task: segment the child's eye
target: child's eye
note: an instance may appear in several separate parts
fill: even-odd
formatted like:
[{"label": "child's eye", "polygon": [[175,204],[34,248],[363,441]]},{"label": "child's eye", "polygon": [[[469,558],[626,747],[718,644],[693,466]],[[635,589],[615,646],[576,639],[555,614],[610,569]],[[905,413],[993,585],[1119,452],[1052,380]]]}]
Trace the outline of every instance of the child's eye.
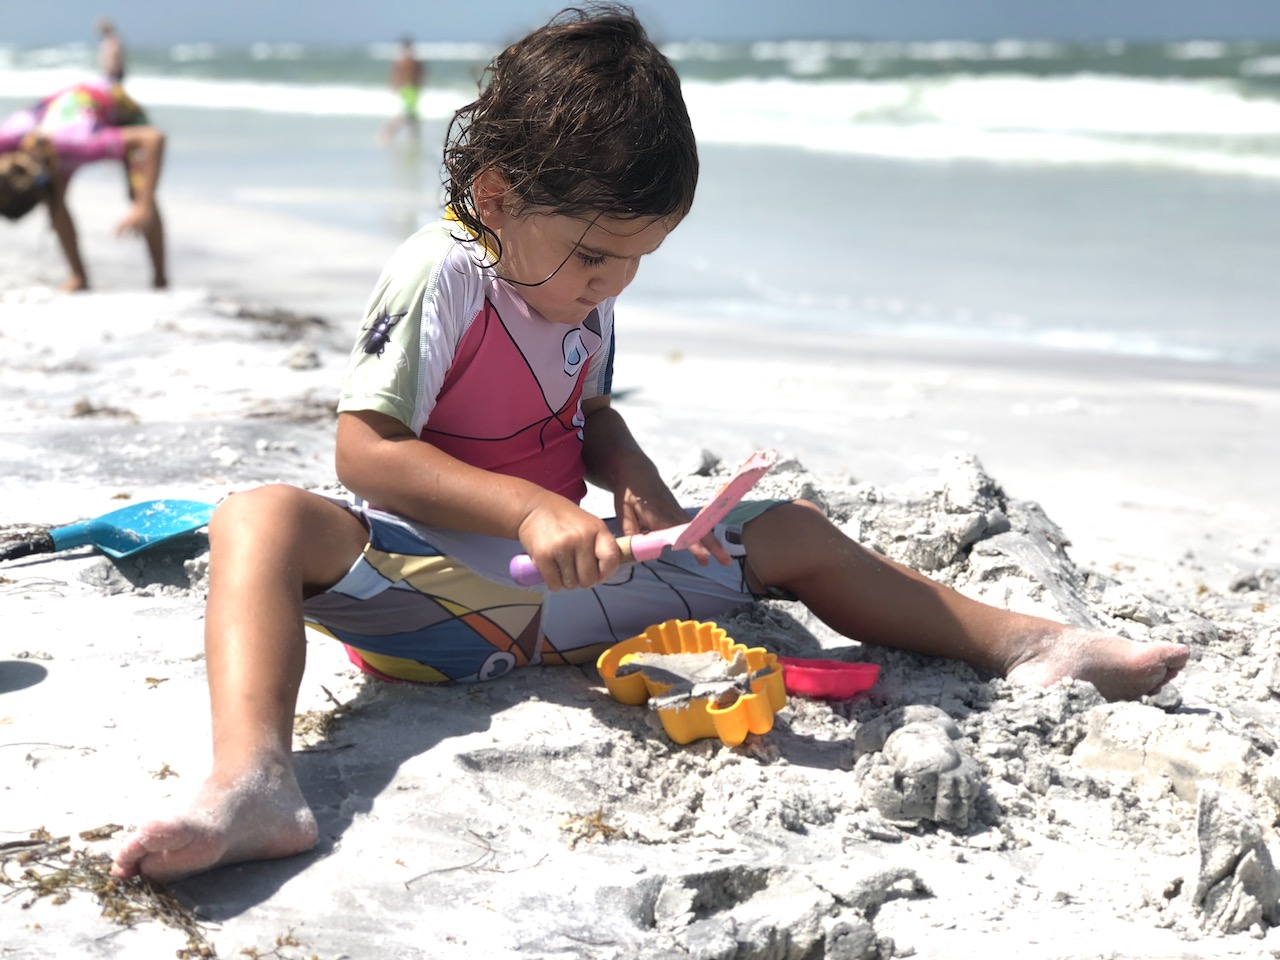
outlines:
[{"label": "child's eye", "polygon": [[591,267],[596,267],[604,264],[606,260],[606,256],[594,256],[579,252],[577,256],[580,261],[584,266]]}]

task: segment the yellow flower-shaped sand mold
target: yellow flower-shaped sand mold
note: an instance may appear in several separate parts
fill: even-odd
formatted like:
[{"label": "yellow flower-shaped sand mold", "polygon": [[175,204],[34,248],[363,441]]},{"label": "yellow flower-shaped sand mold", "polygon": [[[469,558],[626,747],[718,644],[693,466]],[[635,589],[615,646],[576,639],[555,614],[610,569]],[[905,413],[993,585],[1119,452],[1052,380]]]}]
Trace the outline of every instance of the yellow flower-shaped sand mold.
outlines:
[{"label": "yellow flower-shaped sand mold", "polygon": [[[672,620],[648,627],[644,633],[614,645],[599,657],[597,666],[612,697],[622,703],[639,706],[654,700],[665,731],[674,742],[682,744],[714,736],[730,747],[742,744],[748,733],[765,734],[772,729],[775,713],[787,704],[783,676],[777,657],[760,647],[749,648],[732,640],[722,628],[711,622]],[[682,683],[676,664],[699,659],[682,655],[701,655],[713,667]],[[713,691],[703,697],[698,695],[703,689]],[[706,654],[719,655],[721,663]]]}]

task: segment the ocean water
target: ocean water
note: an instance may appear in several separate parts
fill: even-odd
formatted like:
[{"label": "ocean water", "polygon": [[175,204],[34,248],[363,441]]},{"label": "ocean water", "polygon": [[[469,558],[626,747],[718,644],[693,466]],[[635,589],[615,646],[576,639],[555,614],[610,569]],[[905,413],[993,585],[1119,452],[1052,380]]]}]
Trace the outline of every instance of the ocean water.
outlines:
[{"label": "ocean water", "polygon": [[[887,337],[972,341],[1280,370],[1280,43],[1220,42],[1081,46],[1019,41],[984,43],[875,43],[843,42],[670,45],[700,142],[703,168],[695,211],[643,270],[627,297],[674,315],[761,326],[798,338],[807,330]],[[451,113],[474,95],[476,78],[493,50],[479,44],[419,45],[429,68],[421,146],[377,144],[376,133],[397,106],[384,81],[394,46],[334,50],[270,43],[235,49],[193,44],[132,52],[128,90],[171,135],[164,187],[272,209],[369,233],[399,238],[439,212],[439,148]],[[93,50],[84,44],[36,50],[0,48],[0,109],[7,111],[92,73]]]}]

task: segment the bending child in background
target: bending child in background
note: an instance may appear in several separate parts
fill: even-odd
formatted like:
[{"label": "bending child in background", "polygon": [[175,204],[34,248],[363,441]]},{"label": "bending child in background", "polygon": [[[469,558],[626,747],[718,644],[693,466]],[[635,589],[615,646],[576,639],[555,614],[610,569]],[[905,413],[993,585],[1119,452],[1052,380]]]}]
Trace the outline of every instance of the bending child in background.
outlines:
[{"label": "bending child in background", "polygon": [[[1187,649],[1175,644],[1145,644],[981,605],[846,538],[808,501],[743,503],[701,544],[648,563],[621,567],[616,535],[666,527],[689,519],[610,401],[616,299],[692,206],[698,170],[696,145],[675,72],[626,8],[566,12],[499,55],[478,100],[457,112],[444,148],[449,206],[446,219],[416,233],[396,252],[375,288],[338,403],[337,471],[355,499],[330,498],[280,484],[228,497],[213,516],[205,639],[213,731],[213,769],[189,811],[142,826],[117,853],[114,874],[172,880],[225,863],[291,855],[314,845],[318,826],[295,777],[290,740],[306,648],[304,621],[343,641],[355,663],[376,674],[411,680],[488,680],[520,665],[586,661],[606,646],[669,618],[711,619],[760,597],[798,599],[840,633],[861,642],[958,659],[1021,683],[1047,684],[1069,676],[1093,682],[1109,698],[1133,698],[1158,688],[1185,664]],[[534,593],[514,586],[506,569],[520,551],[532,556],[550,591]],[[608,524],[577,506],[589,480],[613,492],[618,519]]]},{"label": "bending child in background", "polygon": [[71,177],[83,164],[109,159],[123,162],[132,206],[116,226],[116,234],[139,233],[144,238],[152,267],[152,285],[159,289],[167,286],[164,232],[156,195],[163,162],[165,134],[148,124],[144,112],[116,86],[81,84],[63,90],[0,122],[0,215],[16,221],[42,202],[48,205],[51,224],[72,275],[61,287],[67,292],[88,289],[89,281],[79,248],[77,230],[67,206],[67,191]]},{"label": "bending child in background", "polygon": [[384,143],[389,143],[402,126],[406,128],[415,144],[419,137],[418,104],[420,89],[425,79],[425,68],[416,58],[413,40],[406,36],[401,42],[400,54],[392,65],[389,81],[401,104],[401,112],[388,121],[381,132],[379,139]]}]

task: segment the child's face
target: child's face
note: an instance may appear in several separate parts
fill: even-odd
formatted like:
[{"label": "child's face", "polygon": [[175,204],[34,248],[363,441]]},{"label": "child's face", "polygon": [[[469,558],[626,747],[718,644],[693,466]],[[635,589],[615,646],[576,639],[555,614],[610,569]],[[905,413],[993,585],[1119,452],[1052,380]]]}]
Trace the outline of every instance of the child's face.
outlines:
[{"label": "child's face", "polygon": [[536,285],[516,287],[522,298],[548,321],[568,325],[580,323],[600,301],[619,295],[635,277],[640,259],[658,248],[675,224],[662,218],[620,219],[604,216],[585,218],[527,212],[519,215],[505,215],[496,230],[502,245],[502,257],[496,270],[501,278]]}]

